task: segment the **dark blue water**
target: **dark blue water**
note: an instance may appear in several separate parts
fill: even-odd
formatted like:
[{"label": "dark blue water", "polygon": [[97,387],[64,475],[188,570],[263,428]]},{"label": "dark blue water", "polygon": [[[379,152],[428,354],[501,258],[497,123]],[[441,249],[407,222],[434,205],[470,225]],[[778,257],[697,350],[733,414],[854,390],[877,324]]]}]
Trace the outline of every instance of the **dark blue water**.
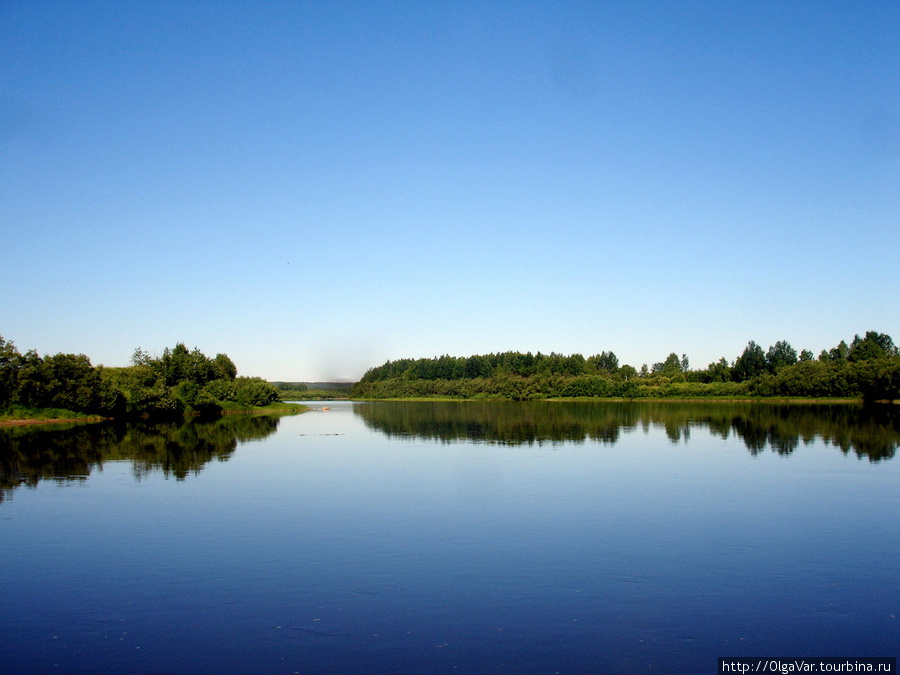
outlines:
[{"label": "dark blue water", "polygon": [[538,421],[507,408],[420,407],[410,416],[395,404],[339,404],[279,421],[263,433],[238,435],[223,452],[213,441],[168,442],[165,458],[128,449],[120,430],[103,453],[64,475],[46,467],[66,452],[55,449],[33,479],[8,489],[0,506],[0,672],[266,673],[714,673],[718,656],[896,656],[900,650],[900,466],[890,422],[869,435],[880,439],[878,452],[866,455],[866,426],[842,432],[830,416],[794,432],[773,432],[782,422],[755,419],[765,433],[746,432],[748,420],[730,421],[725,431],[696,407],[668,422],[664,413],[625,415],[612,433],[607,422],[563,404],[543,404]]}]

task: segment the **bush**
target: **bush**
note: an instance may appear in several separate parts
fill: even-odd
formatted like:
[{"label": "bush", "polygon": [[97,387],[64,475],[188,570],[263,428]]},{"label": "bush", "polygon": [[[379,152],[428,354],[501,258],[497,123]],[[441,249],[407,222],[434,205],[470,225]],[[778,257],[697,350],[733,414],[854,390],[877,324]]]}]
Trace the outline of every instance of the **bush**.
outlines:
[{"label": "bush", "polygon": [[279,392],[275,387],[261,378],[251,377],[237,377],[234,382],[236,397],[236,401],[244,405],[261,406],[275,402],[279,400]]},{"label": "bush", "polygon": [[213,380],[204,386],[202,392],[214,400],[223,402],[237,402],[237,390],[234,382],[229,380]]}]

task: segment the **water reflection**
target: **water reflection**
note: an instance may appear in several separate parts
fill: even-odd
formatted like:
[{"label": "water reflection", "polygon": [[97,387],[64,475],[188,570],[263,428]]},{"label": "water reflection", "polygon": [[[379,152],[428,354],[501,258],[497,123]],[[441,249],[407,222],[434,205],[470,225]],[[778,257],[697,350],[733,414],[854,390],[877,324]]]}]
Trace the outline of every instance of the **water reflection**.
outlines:
[{"label": "water reflection", "polygon": [[[661,428],[672,442],[688,441],[692,431],[701,429],[723,439],[738,438],[753,455],[769,450],[787,456],[799,447],[818,440],[873,462],[893,458],[900,443],[900,413],[895,406],[867,407],[846,404],[804,405],[757,403],[628,402],[379,402],[357,405],[352,409],[370,428],[391,437],[413,437],[444,442],[469,441],[510,445],[596,442],[614,445],[627,430]],[[100,424],[63,427],[17,427],[0,429],[0,501],[11,496],[13,490],[22,485],[33,487],[43,480],[74,482],[86,479],[94,468],[102,467],[104,461],[129,460],[136,480],[156,471],[179,480],[200,472],[210,460],[227,461],[240,443],[265,438],[276,432],[280,418],[265,416],[230,416],[215,420],[131,425]]]},{"label": "water reflection", "polygon": [[446,442],[462,440],[513,445],[564,442],[582,443],[588,440],[608,444],[616,443],[624,429],[662,427],[673,442],[688,440],[692,429],[704,429],[721,438],[738,437],[753,455],[769,449],[781,455],[790,455],[798,446],[819,440],[874,462],[893,458],[900,443],[900,413],[896,406],[865,407],[847,404],[784,404],[753,402],[475,402],[379,402],[356,406],[354,410],[369,427],[390,436],[408,436]]},{"label": "water reflection", "polygon": [[182,423],[133,424],[129,425],[105,424],[43,427],[27,426],[0,429],[0,501],[11,496],[15,488],[22,486],[35,487],[40,481],[73,482],[85,480],[94,468],[101,468],[104,461],[131,460],[134,476],[139,480],[153,471],[160,471],[167,477],[183,480],[189,475],[198,473],[212,460],[227,461],[240,443],[265,438],[277,430],[279,418],[268,416],[229,416],[214,420],[193,420]]}]

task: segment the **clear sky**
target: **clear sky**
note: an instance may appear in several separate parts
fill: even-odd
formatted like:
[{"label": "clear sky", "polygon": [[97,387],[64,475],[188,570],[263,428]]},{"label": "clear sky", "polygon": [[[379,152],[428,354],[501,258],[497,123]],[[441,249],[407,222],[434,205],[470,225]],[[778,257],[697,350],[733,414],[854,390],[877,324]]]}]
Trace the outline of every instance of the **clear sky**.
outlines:
[{"label": "clear sky", "polygon": [[781,338],[816,352],[870,329],[900,337],[900,2],[892,1],[416,2],[57,2],[4,0],[0,6],[0,332],[22,351],[85,353],[94,364],[127,365],[136,346],[155,354],[178,342],[233,358],[241,374],[280,380],[352,379],[391,358],[521,351],[593,354],[610,349],[635,368],[686,352],[693,367],[738,356],[751,338],[766,348]]}]

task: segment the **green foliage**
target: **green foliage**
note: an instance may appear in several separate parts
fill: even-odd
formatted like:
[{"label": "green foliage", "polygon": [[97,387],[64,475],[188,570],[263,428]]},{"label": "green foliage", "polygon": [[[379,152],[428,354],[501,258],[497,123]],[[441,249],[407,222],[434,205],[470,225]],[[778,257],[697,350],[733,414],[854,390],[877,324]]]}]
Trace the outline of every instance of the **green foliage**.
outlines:
[{"label": "green foliage", "polygon": [[856,386],[865,401],[877,401],[881,400],[890,401],[900,398],[900,356],[881,357],[865,361],[854,362],[852,369]]},{"label": "green foliage", "polygon": [[681,360],[675,352],[668,355],[664,362],[659,362],[654,364],[651,369],[651,374],[657,374],[668,377],[673,377],[681,375],[688,367],[688,360],[686,354]]},{"label": "green foliage", "polygon": [[284,401],[313,400],[344,400],[350,397],[350,393],[351,385],[348,384],[345,388],[339,389],[335,388],[327,389],[309,388],[302,390],[291,390],[279,389],[279,400]]},{"label": "green foliage", "polygon": [[59,354],[42,358],[33,349],[21,356],[11,344],[0,339],[0,375],[2,404],[39,408],[55,408],[89,414],[112,415],[124,408],[124,401],[120,393],[107,385],[85,355]]},{"label": "green foliage", "polygon": [[30,402],[34,405],[45,407],[55,407],[84,412],[100,412],[102,393],[102,383],[99,375],[85,355],[58,354],[45,358],[37,371],[42,380],[40,389],[41,399]]},{"label": "green foliage", "polygon": [[234,381],[225,379],[218,379],[207,383],[203,388],[203,392],[214,400],[222,402],[237,402],[237,389]]},{"label": "green foliage", "polygon": [[312,400],[335,400],[348,398],[353,384],[344,382],[316,382],[312,383],[294,382],[281,382],[277,381],[272,383],[279,392],[279,399],[283,401]]},{"label": "green foliage", "polygon": [[415,380],[404,378],[394,378],[372,382],[356,387],[353,396],[361,398],[423,398],[430,397],[486,399],[534,400],[552,398],[596,398],[600,397],[625,398],[688,396],[741,396],[747,394],[747,386],[731,382],[711,384],[696,382],[673,382],[662,376],[651,378],[626,378],[597,375],[585,375],[571,376],[541,373],[528,377],[502,373],[493,377],[450,380]]},{"label": "green foliage", "polygon": [[42,357],[32,350],[20,355],[13,344],[0,337],[0,409],[15,406],[31,408],[56,408],[83,413],[110,416],[180,416],[186,413],[219,413],[226,402],[254,406],[266,405],[278,400],[278,390],[259,378],[238,378],[236,366],[227,355],[219,354],[212,360],[196,348],[190,352],[182,342],[155,357],[138,347],[132,355],[132,365],[124,368],[94,368],[85,355],[61,354]]},{"label": "green foliage", "polygon": [[760,396],[837,397],[835,398],[854,397],[859,395],[845,363],[834,362],[808,361],[785,367],[776,374],[767,373],[750,384],[750,389],[753,394]]},{"label": "green foliage", "polygon": [[160,358],[149,362],[163,379],[166,386],[173,387],[184,381],[192,382],[201,387],[211,380],[218,379],[233,379],[233,375],[229,378],[225,371],[236,371],[232,362],[223,355],[218,355],[223,358],[219,364],[208,358],[196,348],[189,352],[183,343],[178,343],[173,349],[166,348]]},{"label": "green foliage", "polygon": [[310,388],[305,383],[297,382],[273,382],[272,384],[281,392],[305,392]]},{"label": "green foliage", "polygon": [[239,377],[234,380],[236,402],[244,405],[255,406],[261,406],[269,404],[279,400],[279,392],[274,386],[262,379],[257,377]]},{"label": "green foliage", "polygon": [[757,396],[839,397],[860,397],[868,401],[900,399],[900,355],[855,362],[850,360],[802,361],[782,369],[775,374],[766,374],[750,383],[751,392]]},{"label": "green foliage", "polygon": [[581,354],[565,355],[553,353],[548,355],[516,352],[505,352],[496,354],[476,355],[465,358],[453,357],[446,355],[429,359],[403,359],[387,362],[381,366],[369,370],[361,379],[357,387],[384,380],[398,378],[413,380],[469,380],[510,376],[527,378],[541,374],[548,375],[576,376],[604,371],[610,373],[618,369],[618,358],[610,351],[586,359]]},{"label": "green foliage", "polygon": [[160,357],[154,358],[140,349],[136,350],[131,368],[121,369],[115,378],[129,400],[129,410],[132,414],[175,415],[190,411],[209,414],[221,411],[224,404],[231,403],[253,406],[265,405],[278,399],[277,390],[259,378],[237,377],[237,367],[226,354],[218,354],[212,360],[196,348],[190,352],[183,343],[178,343],[173,349],[166,348]]},{"label": "green foliage", "polygon": [[[613,352],[601,352],[592,356],[511,352],[463,357],[442,356],[429,359],[400,359],[369,370],[351,391],[329,392],[330,397],[351,393],[356,398],[407,398],[430,397],[528,400],[564,397],[579,398],[620,398],[734,396],[860,397],[868,401],[900,399],[900,352],[890,336],[870,330],[849,345],[843,341],[814,360],[809,349],[799,355],[787,341],[778,341],[766,351],[751,340],[732,366],[723,358],[700,370],[690,370],[687,356],[673,352],[651,370],[642,365],[640,373],[631,365],[621,365]],[[236,365],[223,353],[210,360],[198,349],[189,350],[180,342],[157,358],[138,347],[133,354],[131,366],[123,368],[94,368],[85,355],[61,354],[42,357],[32,350],[20,355],[13,343],[0,338],[0,409],[21,406],[36,408],[59,408],[89,414],[145,416],[180,416],[186,413],[217,413],[227,406],[265,406],[284,398],[329,397],[307,389],[302,383],[268,383],[260,378],[238,377]]]},{"label": "green foliage", "polygon": [[765,354],[760,346],[751,339],[741,356],[737,358],[732,369],[732,376],[735,381],[740,382],[744,382],[760,375],[767,370],[766,359]]},{"label": "green foliage", "polygon": [[[849,348],[845,341],[841,339],[841,342],[834,348],[830,350],[826,355],[824,351],[822,355],[820,355],[820,360],[828,360],[835,362],[846,361],[849,355]],[[826,357],[823,359],[823,355]]]},{"label": "green foliage", "polygon": [[215,376],[213,379],[226,380],[234,380],[237,375],[237,370],[236,366],[230,358],[226,354],[218,353],[213,361],[212,366]]},{"label": "green foliage", "polygon": [[709,364],[706,372],[700,381],[709,382],[728,382],[732,381],[732,368],[723,356],[719,361]]},{"label": "green foliage", "polygon": [[619,370],[619,361],[617,356],[611,351],[608,352],[604,351],[599,354],[589,357],[587,360],[588,365],[594,368],[597,372],[615,373]]},{"label": "green foliage", "polygon": [[[278,388],[279,399],[283,401],[292,400],[298,400],[303,399],[312,400],[319,397],[317,395],[318,391],[313,391],[306,388],[302,389],[288,389]],[[325,392],[332,395],[335,392]]]},{"label": "green foliage", "polygon": [[627,364],[618,369],[617,374],[624,380],[629,380],[633,378],[638,376],[638,371],[632,366]]},{"label": "green foliage", "polygon": [[447,355],[433,359],[400,359],[369,370],[351,392],[356,398],[424,398],[428,397],[527,400],[565,397],[576,398],[687,398],[713,396],[736,397],[750,396],[860,398],[867,400],[890,400],[900,398],[898,387],[900,357],[890,336],[870,331],[862,339],[857,335],[850,347],[844,342],[816,362],[810,350],[802,350],[800,357],[788,341],[778,341],[766,351],[752,340],[731,366],[723,356],[704,370],[690,370],[687,356],[672,351],[664,361],[653,365],[652,371],[644,365],[639,373],[631,365],[620,366],[613,352],[603,352],[585,359],[579,355],[541,354],[511,352],[456,358]]},{"label": "green foliage", "polygon": [[17,389],[19,364],[21,356],[16,349],[14,344],[0,336],[0,409],[7,407],[12,403],[14,395]]},{"label": "green foliage", "polygon": [[795,351],[788,341],[777,341],[774,345],[770,346],[765,359],[767,371],[773,374],[776,373],[783,367],[795,364],[798,360],[796,350]]},{"label": "green foliage", "polygon": [[872,331],[868,331],[862,339],[857,333],[849,348],[847,359],[854,362],[866,361],[876,359],[880,359],[898,355],[898,350],[895,346],[891,337],[885,334]]}]

